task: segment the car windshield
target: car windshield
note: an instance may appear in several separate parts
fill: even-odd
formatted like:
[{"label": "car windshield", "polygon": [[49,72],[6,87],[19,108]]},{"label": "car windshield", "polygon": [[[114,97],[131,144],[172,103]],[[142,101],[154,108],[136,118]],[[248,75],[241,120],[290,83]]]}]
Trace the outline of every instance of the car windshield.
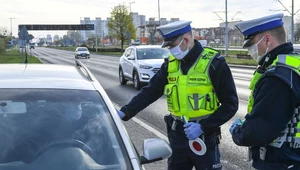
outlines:
[{"label": "car windshield", "polygon": [[[67,145],[80,147],[84,151],[89,154],[92,159],[97,163],[104,166],[114,165],[120,169],[130,169],[129,164],[129,159],[127,155],[121,139],[105,103],[97,91],[77,90],[60,90],[38,89],[1,89],[0,104],[0,134],[1,138],[0,143],[0,163],[19,162],[28,164],[36,160],[41,155],[51,149],[45,146],[62,141],[68,141],[59,146],[62,148]],[[65,156],[77,158],[70,153],[66,153]]]},{"label": "car windshield", "polygon": [[139,48],[141,49],[137,49],[137,58],[138,60],[155,59],[163,59],[169,57],[169,50],[165,48]]},{"label": "car windshield", "polygon": [[88,51],[88,49],[86,48],[78,48],[78,51]]}]

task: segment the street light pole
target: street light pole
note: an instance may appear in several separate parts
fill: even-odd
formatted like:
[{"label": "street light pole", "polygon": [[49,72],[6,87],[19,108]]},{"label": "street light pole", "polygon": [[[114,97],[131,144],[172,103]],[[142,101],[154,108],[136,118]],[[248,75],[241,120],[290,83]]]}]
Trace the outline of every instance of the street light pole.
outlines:
[{"label": "street light pole", "polygon": [[228,14],[227,7],[227,0],[225,0],[225,12],[226,10],[225,14],[226,12],[225,16],[226,14],[225,19],[226,17],[225,22],[225,41],[226,51],[225,55],[228,56],[228,21],[227,12]]},{"label": "street light pole", "polygon": [[130,6],[130,14],[131,12],[131,4],[135,3],[134,0],[133,2],[129,2]]},{"label": "street light pole", "polygon": [[159,25],[161,25],[161,24],[160,21],[161,23],[160,18],[160,1],[158,0],[158,15]]},{"label": "street light pole", "polygon": [[11,46],[12,44],[12,20],[15,19],[14,16],[13,18],[9,18],[10,20],[11,32],[10,36],[11,34]]},{"label": "street light pole", "polygon": [[291,27],[292,31],[291,37],[292,35],[291,39],[291,42],[294,43],[295,43],[294,40],[294,14],[295,16],[294,9],[294,0],[292,0],[292,26],[291,24],[292,28]]},{"label": "street light pole", "polygon": [[294,12],[294,0],[292,0],[292,11],[290,12],[283,4],[280,0],[276,0],[285,8],[284,12],[286,9],[287,13],[288,11],[289,13],[292,17],[291,28],[291,42],[294,43],[294,15],[296,15],[300,10],[300,9],[296,12]]},{"label": "street light pole", "polygon": [[16,19],[14,18],[9,18],[10,20],[11,32],[11,37],[12,35],[12,19]]}]

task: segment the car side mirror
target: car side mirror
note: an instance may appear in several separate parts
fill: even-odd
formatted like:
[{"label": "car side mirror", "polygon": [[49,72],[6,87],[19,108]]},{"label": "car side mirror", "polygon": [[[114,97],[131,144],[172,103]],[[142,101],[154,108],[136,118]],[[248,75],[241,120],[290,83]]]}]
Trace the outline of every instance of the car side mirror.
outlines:
[{"label": "car side mirror", "polygon": [[144,155],[143,155],[140,157],[141,163],[142,164],[152,163],[153,162],[165,159],[171,156],[172,154],[172,150],[169,144],[169,143],[162,139],[156,138],[150,138],[152,139],[148,139],[144,140],[143,151]]},{"label": "car side mirror", "polygon": [[129,55],[128,60],[134,60],[136,58],[132,56],[130,56]]}]

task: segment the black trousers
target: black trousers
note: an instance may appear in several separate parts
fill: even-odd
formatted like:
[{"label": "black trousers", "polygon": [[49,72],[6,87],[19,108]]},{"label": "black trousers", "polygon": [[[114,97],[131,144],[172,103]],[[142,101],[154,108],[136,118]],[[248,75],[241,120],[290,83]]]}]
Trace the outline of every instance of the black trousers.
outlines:
[{"label": "black trousers", "polygon": [[165,116],[165,122],[166,122],[169,141],[173,152],[171,157],[168,160],[168,170],[192,170],[193,166],[198,170],[221,170],[222,166],[220,162],[220,156],[219,147],[218,143],[216,139],[216,135],[211,135],[205,136],[205,143],[207,147],[207,150],[205,154],[201,156],[195,154],[189,147],[189,141],[184,132],[183,124],[180,120],[176,120],[176,127],[172,129],[172,125],[174,120],[172,116],[168,115],[169,116]]}]

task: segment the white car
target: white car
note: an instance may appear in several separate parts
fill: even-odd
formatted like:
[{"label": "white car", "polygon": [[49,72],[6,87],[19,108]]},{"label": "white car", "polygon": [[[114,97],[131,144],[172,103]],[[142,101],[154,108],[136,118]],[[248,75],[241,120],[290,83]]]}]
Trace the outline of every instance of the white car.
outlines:
[{"label": "white car", "polygon": [[77,47],[75,51],[75,59],[80,59],[78,58],[83,57],[89,59],[90,58],[90,54],[88,49],[85,47]]},{"label": "white car", "polygon": [[168,49],[166,48],[161,48],[161,46],[155,45],[143,45],[141,46],[132,46],[127,48],[124,53],[120,58],[119,63],[119,81],[121,85],[125,85],[126,84],[128,80],[133,81],[135,89],[139,90],[142,86],[148,83],[149,81],[160,68],[163,63],[165,58],[168,58],[170,53]]},{"label": "white car", "polygon": [[0,76],[1,80],[0,87],[0,132],[1,136],[0,145],[0,170],[122,170],[143,170],[143,164],[154,162],[169,157],[172,153],[170,146],[165,140],[157,138],[145,139],[143,145],[143,155],[138,154],[113,104],[100,84],[88,69],[80,62],[76,60],[75,65],[71,66],[48,64],[0,64]]},{"label": "white car", "polygon": [[300,54],[300,44],[293,44],[294,50],[294,52],[298,52],[296,53]]}]

